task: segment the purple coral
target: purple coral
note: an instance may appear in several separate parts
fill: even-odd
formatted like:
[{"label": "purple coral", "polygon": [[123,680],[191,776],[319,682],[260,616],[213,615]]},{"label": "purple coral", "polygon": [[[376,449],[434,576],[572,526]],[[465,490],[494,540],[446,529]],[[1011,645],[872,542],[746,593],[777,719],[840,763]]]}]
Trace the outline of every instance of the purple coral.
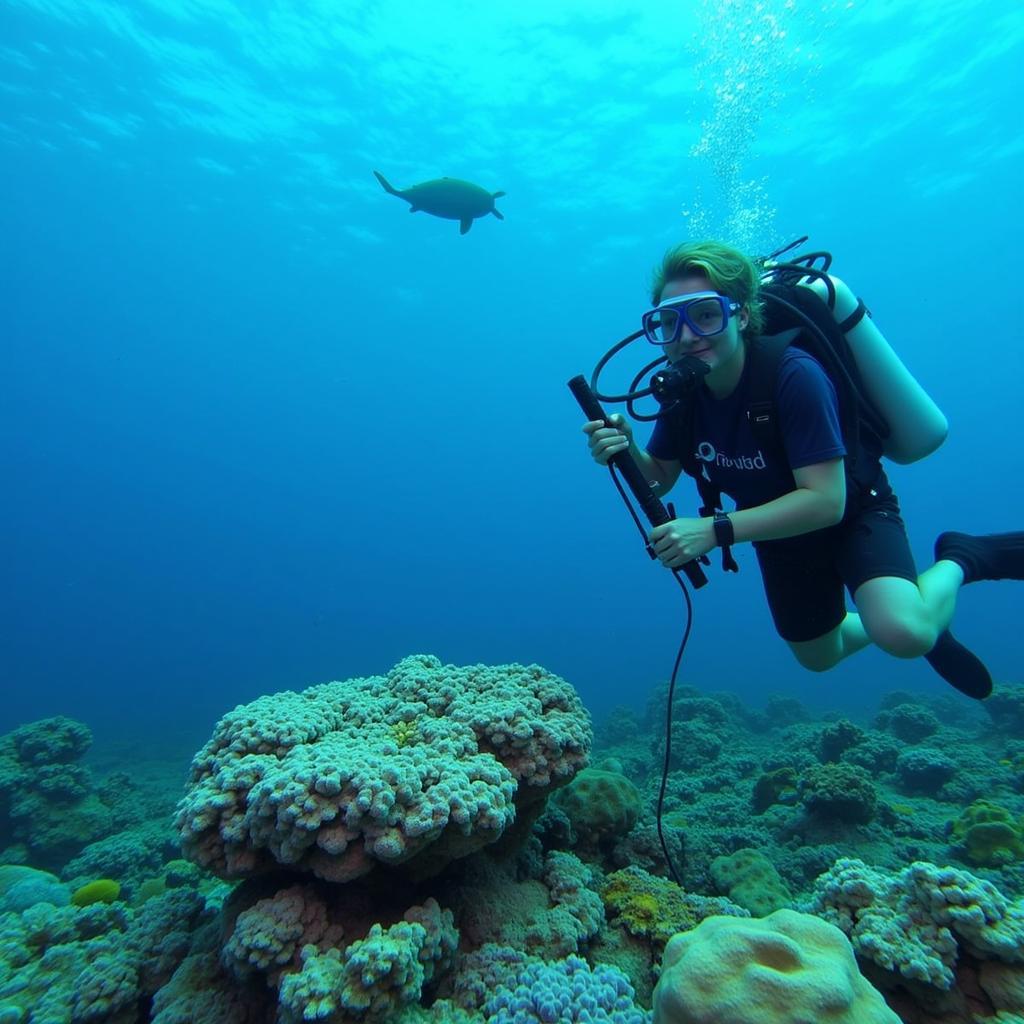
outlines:
[{"label": "purple coral", "polygon": [[615,967],[600,965],[592,971],[586,961],[575,955],[557,962],[533,961],[499,985],[483,1008],[486,1024],[587,1024],[650,1024],[650,1013],[637,1008],[634,1002],[635,991],[624,974]]}]

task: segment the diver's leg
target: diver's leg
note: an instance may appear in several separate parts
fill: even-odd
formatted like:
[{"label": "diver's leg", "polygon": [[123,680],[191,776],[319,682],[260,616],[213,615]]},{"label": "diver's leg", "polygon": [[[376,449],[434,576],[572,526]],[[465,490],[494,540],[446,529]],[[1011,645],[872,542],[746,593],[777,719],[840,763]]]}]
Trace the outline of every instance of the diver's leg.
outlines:
[{"label": "diver's leg", "polygon": [[881,577],[866,581],[855,592],[854,598],[867,634],[876,645],[895,657],[908,658],[923,656],[937,673],[951,685],[972,698],[983,699],[991,693],[992,681],[986,666],[968,649],[958,642],[948,629],[962,577],[960,569],[951,562],[941,561],[921,575],[916,583],[897,577]]},{"label": "diver's leg", "polygon": [[991,691],[991,678],[984,664],[952,635],[949,628],[964,575],[959,565],[943,557],[923,574],[917,572],[897,500],[884,479],[844,533],[838,556],[841,573],[861,615],[864,627],[872,642],[900,659],[922,656],[944,680],[971,697],[983,700]]},{"label": "diver's leg", "polygon": [[[871,641],[887,653],[899,658],[914,658],[922,656],[934,647],[939,631],[935,617],[915,583],[900,577],[880,577],[868,580],[854,591],[854,601],[861,616],[862,624]],[[948,617],[942,626],[948,625]]]},{"label": "diver's leg", "polygon": [[863,626],[860,615],[854,612],[848,612],[838,626],[823,635],[808,641],[788,641],[788,645],[801,666],[811,671],[818,672],[828,671],[841,661],[870,644],[871,640]]},{"label": "diver's leg", "polygon": [[952,621],[959,591],[964,581],[964,574],[962,569],[955,561],[942,559],[918,576],[916,586],[925,609],[939,634],[948,627]]}]

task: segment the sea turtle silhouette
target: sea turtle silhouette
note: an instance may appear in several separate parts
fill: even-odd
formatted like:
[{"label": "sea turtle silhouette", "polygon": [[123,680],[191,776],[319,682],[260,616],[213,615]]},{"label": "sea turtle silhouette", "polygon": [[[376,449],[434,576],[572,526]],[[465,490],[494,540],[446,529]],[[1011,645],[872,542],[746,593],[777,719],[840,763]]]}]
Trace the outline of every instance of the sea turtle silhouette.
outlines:
[{"label": "sea turtle silhouette", "polygon": [[491,213],[501,221],[505,218],[495,207],[494,200],[506,194],[502,191],[492,193],[473,183],[449,177],[422,182],[405,189],[395,189],[381,173],[375,170],[374,173],[384,190],[409,202],[411,214],[421,210],[438,217],[460,221],[460,234],[468,233],[474,219]]}]

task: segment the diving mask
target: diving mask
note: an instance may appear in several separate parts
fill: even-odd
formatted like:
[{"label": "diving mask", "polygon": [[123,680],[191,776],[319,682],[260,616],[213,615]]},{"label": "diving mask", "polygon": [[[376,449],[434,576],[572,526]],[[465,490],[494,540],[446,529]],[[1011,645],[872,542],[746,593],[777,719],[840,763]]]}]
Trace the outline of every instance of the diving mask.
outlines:
[{"label": "diving mask", "polygon": [[643,332],[648,341],[659,346],[666,346],[679,341],[684,323],[696,337],[707,337],[721,333],[727,328],[729,318],[741,309],[741,305],[714,291],[706,291],[679,295],[666,299],[657,306],[642,315]]}]

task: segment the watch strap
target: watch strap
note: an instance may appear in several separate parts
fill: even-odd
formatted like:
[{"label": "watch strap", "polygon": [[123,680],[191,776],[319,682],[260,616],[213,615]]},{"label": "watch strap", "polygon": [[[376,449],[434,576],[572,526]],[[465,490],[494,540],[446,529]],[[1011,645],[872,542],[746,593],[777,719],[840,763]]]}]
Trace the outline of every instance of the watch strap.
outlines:
[{"label": "watch strap", "polygon": [[731,547],[735,542],[734,525],[726,512],[717,511],[714,515],[713,528],[717,544],[722,550],[722,563],[724,571],[738,572],[739,567],[731,553]]},{"label": "watch strap", "polygon": [[714,514],[713,526],[716,542],[721,547],[726,548],[735,543],[735,539],[734,528],[732,522],[727,514],[719,511]]}]

